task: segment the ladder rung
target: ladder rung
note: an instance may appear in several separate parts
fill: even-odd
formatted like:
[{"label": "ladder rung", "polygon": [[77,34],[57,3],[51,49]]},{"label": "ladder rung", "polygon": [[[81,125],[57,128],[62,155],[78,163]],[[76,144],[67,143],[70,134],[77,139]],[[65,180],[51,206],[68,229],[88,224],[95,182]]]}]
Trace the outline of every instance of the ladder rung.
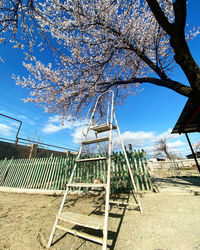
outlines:
[{"label": "ladder rung", "polygon": [[81,159],[77,159],[76,162],[81,162],[94,161],[105,160],[109,159],[106,157],[96,157],[98,158],[93,158]]},{"label": "ladder rung", "polygon": [[124,205],[135,206],[139,206],[139,204],[134,203],[130,203],[122,201],[117,201],[111,200],[108,202],[118,205]]},{"label": "ladder rung", "polygon": [[115,125],[109,124],[102,124],[94,127],[92,127],[89,129],[99,133],[108,131],[112,129],[113,129],[113,130],[117,128]]},{"label": "ladder rung", "polygon": [[91,216],[75,213],[69,212],[65,212],[58,215],[57,214],[57,219],[59,219],[73,224],[89,228],[93,228],[94,229],[99,230],[103,229],[104,222],[104,218],[100,218],[95,216]]},{"label": "ladder rung", "polygon": [[100,137],[102,138],[97,138],[90,140],[84,141],[83,140],[82,145],[86,145],[94,143],[100,143],[98,142],[108,141],[109,139],[109,137]]},{"label": "ladder rung", "polygon": [[99,237],[92,235],[82,232],[79,231],[74,229],[64,227],[60,225],[57,225],[56,227],[62,230],[67,231],[67,232],[72,234],[76,236],[82,237],[83,238],[88,239],[95,242],[102,244],[103,244],[103,239]]},{"label": "ladder rung", "polygon": [[89,187],[98,188],[102,187],[106,188],[107,184],[103,183],[96,183],[98,184],[92,183],[69,183],[71,184],[67,184],[66,186],[71,187]]}]

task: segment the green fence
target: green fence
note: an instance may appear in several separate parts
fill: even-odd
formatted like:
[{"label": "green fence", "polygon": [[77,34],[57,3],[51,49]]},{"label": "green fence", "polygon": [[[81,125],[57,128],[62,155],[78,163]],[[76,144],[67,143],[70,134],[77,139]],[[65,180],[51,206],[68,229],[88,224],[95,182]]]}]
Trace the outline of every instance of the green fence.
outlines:
[{"label": "green fence", "polygon": [[[32,159],[22,159],[0,160],[0,186],[30,189],[60,190],[64,190],[69,179],[77,156],[71,155],[67,157],[34,158]],[[124,155],[121,152],[112,154],[111,179],[111,193],[120,192],[129,192],[132,188],[130,178]],[[102,161],[81,162],[79,163],[75,172],[74,182],[78,182],[89,183],[93,182],[104,181],[106,177],[107,165],[107,160],[100,160]],[[127,152],[137,189],[141,191],[152,190],[152,185],[150,176],[147,170],[147,164],[145,156],[143,152]],[[87,155],[85,158],[97,156],[98,155]]]}]

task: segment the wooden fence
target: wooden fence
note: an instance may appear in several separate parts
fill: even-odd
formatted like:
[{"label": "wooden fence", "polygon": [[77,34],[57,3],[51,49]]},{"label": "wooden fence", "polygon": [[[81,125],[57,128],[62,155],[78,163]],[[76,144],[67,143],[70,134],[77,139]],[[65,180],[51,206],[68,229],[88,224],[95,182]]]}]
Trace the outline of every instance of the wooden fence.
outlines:
[{"label": "wooden fence", "polygon": [[[27,159],[22,159],[0,160],[0,186],[17,188],[51,190],[64,190],[67,184],[75,162],[76,156],[70,155],[66,157],[37,158]],[[111,178],[111,193],[120,192],[126,192],[130,191],[132,187],[130,182],[130,178],[124,155],[120,152],[118,153],[114,153],[112,157]],[[79,162],[75,174],[74,182],[81,182],[88,183],[102,181],[106,179],[107,163],[106,159],[101,161]],[[127,152],[132,171],[137,188],[139,191],[152,190],[152,185],[150,176],[147,170],[147,162],[143,152]],[[86,158],[90,157],[94,157],[94,155],[87,155]]]}]

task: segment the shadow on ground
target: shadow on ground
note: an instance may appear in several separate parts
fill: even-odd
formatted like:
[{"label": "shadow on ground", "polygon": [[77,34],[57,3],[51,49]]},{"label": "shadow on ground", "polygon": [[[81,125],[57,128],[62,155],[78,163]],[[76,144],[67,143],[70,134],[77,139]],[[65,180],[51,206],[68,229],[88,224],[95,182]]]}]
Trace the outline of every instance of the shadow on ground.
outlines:
[{"label": "shadow on ground", "polygon": [[178,192],[192,192],[197,195],[199,192],[200,194],[200,176],[190,176],[192,177],[184,176],[176,176],[178,177],[173,177],[161,178],[157,177],[153,179],[153,181],[159,191],[160,192],[164,191],[168,191],[173,192],[171,191]]},{"label": "shadow on ground", "polygon": [[[115,247],[120,230],[123,223],[123,220],[127,209],[130,210],[139,210],[136,208],[128,208],[127,205],[115,206],[117,205],[110,205],[109,216],[109,220],[113,220],[111,221],[114,222],[115,227],[113,228],[109,228],[108,233],[108,248],[111,250],[115,249]],[[89,216],[92,215],[99,216],[103,218],[104,218],[105,204],[105,202],[104,197],[93,197],[91,201],[95,207],[89,214]],[[94,236],[103,237],[103,233],[102,230],[96,230],[76,225],[70,228],[86,233],[90,234]],[[122,201],[128,203],[130,198],[130,194],[124,194],[122,198],[120,195],[111,196],[112,200]],[[65,233],[63,234],[53,241],[52,246],[59,242],[61,240],[69,234],[70,233]],[[76,199],[69,199],[68,204],[70,204],[66,207],[73,207],[79,199],[80,198]]]}]

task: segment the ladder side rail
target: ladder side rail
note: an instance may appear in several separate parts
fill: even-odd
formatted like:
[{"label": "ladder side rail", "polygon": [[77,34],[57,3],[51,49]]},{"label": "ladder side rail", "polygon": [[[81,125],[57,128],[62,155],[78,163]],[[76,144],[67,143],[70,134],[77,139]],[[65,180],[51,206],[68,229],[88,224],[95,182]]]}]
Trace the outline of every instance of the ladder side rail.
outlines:
[{"label": "ladder side rail", "polygon": [[[60,207],[58,214],[60,214],[62,211],[62,209],[64,205],[65,200],[67,196],[68,190],[69,192],[69,188],[68,186],[66,190],[61,204]],[[72,172],[70,176],[70,180],[69,178],[68,184],[72,184],[71,183],[74,176],[77,165],[77,163],[76,161]],[[79,159],[80,156],[83,148],[83,146],[81,146],[79,150],[79,152],[76,159]],[[86,134],[85,138],[87,136]]]},{"label": "ladder side rail", "polygon": [[[100,146],[98,142],[97,144],[97,148],[99,156],[98,155],[99,159],[101,157],[100,152],[101,154],[100,150]],[[98,137],[98,133],[96,131],[95,133],[95,137],[97,140]]]},{"label": "ladder side rail", "polygon": [[[93,113],[92,113],[90,121],[92,120],[94,114],[96,110],[97,105],[101,97],[105,94],[109,92],[110,92],[112,96],[112,101],[111,108],[112,110],[112,105],[114,105],[114,92],[112,90],[108,90],[99,95],[96,101],[93,111]],[[91,121],[90,123],[89,125],[91,125]],[[89,128],[91,127],[89,126],[88,126]],[[108,115],[109,117],[109,112]],[[108,123],[108,118],[107,121]]]},{"label": "ladder side rail", "polygon": [[98,96],[98,97],[95,104],[92,112],[91,117],[89,121],[86,133],[86,136],[84,133],[84,140],[86,140],[88,132],[89,132],[92,121],[93,120],[97,105],[99,101],[99,100],[103,94],[104,95],[106,92],[110,92],[110,90],[109,90],[105,92]]},{"label": "ladder side rail", "polygon": [[[102,249],[105,250],[107,249],[107,245],[108,231],[108,222],[109,208],[110,190],[110,179],[111,167],[111,163],[112,145],[112,129],[110,129],[110,133],[109,148],[108,162],[107,177],[106,197],[105,208],[104,226],[103,231],[103,245]],[[114,93],[112,90],[112,96],[111,113],[111,125],[113,122],[114,104]]]},{"label": "ladder side rail", "polygon": [[113,112],[115,121],[117,128],[121,143],[124,153],[128,168],[131,179],[131,181],[133,185],[134,189],[136,193],[137,200],[140,210],[141,214],[142,212],[143,214],[142,209],[138,195],[137,189],[135,183],[131,169],[129,161],[127,155],[124,144],[122,138],[118,124],[116,117],[115,112]]},{"label": "ladder side rail", "polygon": [[[103,96],[105,93],[110,92],[111,92],[112,96],[112,101],[111,110],[114,104],[114,92],[111,90],[109,90],[105,92],[100,95],[97,99],[92,113],[88,126],[85,137],[84,136],[84,141],[86,140],[88,132],[89,132],[91,124],[94,118],[94,116],[96,109],[98,103],[102,95]],[[98,142],[97,147],[97,148],[99,155],[100,158],[100,147]],[[108,104],[108,108],[107,123],[110,122],[108,121],[109,117],[109,106]],[[97,137],[98,133],[96,131],[95,134],[95,138],[98,138],[98,135]],[[112,122],[111,123],[112,125]]]},{"label": "ladder side rail", "polygon": [[[97,144],[97,148],[99,156],[100,157],[101,157],[100,154],[100,147],[98,142]],[[98,136],[98,132],[95,131],[95,137],[97,140]],[[93,119],[93,128],[95,125],[95,123]]]},{"label": "ladder side rail", "polygon": [[[108,103],[107,117],[107,124],[109,124],[109,120],[110,112],[110,103]],[[110,102],[110,101],[109,100],[109,102]],[[112,108],[112,107],[111,106],[111,108]]]}]

